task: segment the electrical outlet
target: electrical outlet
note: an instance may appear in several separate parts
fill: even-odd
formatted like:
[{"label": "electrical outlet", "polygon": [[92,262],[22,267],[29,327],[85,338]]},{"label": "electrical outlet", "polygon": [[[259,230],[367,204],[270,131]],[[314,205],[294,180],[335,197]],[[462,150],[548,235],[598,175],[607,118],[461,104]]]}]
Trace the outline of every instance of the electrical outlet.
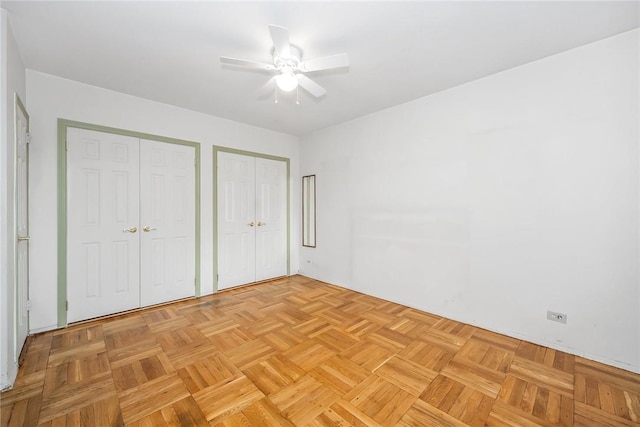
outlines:
[{"label": "electrical outlet", "polygon": [[566,324],[567,322],[567,315],[563,313],[560,313],[551,311],[547,311],[547,319],[550,320],[561,323]]}]

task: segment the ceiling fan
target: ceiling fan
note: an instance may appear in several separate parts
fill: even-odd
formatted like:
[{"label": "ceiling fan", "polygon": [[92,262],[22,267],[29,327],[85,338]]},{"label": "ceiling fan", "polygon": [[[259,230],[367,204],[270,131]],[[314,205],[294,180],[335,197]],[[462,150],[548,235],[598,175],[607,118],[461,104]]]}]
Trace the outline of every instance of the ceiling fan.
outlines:
[{"label": "ceiling fan", "polygon": [[305,75],[305,73],[345,67],[349,66],[348,54],[343,53],[302,61],[302,50],[297,46],[291,44],[289,40],[289,32],[287,28],[275,25],[269,25],[270,34],[274,45],[272,53],[274,59],[272,64],[222,56],[220,59],[221,63],[255,69],[268,71],[276,73],[264,86],[263,90],[271,90],[274,81],[278,88],[286,92],[291,92],[299,86],[317,98],[326,94],[326,90]]}]

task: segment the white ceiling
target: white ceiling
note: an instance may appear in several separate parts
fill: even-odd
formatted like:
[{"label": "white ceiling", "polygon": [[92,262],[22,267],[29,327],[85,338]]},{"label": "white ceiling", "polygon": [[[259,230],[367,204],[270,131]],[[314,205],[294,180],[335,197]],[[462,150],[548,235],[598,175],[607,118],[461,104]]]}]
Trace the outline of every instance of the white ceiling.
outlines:
[{"label": "white ceiling", "polygon": [[[3,1],[1,6],[6,9],[26,68],[290,134],[300,135],[358,117],[638,27],[640,23],[640,2],[471,1],[423,2],[213,2],[146,1],[119,2]],[[347,52],[352,65],[347,69],[308,74],[329,91],[322,99],[316,99],[301,90],[299,106],[294,103],[295,95],[281,95],[278,105],[272,97],[258,99],[257,92],[271,75],[219,65],[219,56],[228,56],[271,62],[268,23],[289,27],[292,42],[304,49],[303,59]]]}]

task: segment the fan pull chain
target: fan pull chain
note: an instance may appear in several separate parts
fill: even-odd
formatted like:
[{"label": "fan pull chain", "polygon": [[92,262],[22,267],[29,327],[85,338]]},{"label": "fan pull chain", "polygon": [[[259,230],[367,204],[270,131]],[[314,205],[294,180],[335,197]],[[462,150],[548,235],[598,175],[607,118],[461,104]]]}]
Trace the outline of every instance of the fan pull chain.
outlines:
[{"label": "fan pull chain", "polygon": [[278,104],[278,88],[276,85],[275,92],[275,102],[273,103]]},{"label": "fan pull chain", "polygon": [[299,99],[299,86],[297,86],[296,89],[296,104],[298,105],[300,104]]}]

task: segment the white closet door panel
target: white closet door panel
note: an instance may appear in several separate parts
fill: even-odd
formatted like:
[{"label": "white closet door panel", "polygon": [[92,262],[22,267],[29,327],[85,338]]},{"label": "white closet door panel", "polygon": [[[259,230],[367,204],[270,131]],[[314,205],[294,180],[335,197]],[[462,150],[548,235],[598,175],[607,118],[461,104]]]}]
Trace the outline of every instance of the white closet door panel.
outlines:
[{"label": "white closet door panel", "polygon": [[17,275],[16,280],[17,284],[16,295],[17,300],[16,309],[15,361],[17,362],[28,333],[28,313],[27,309],[28,291],[29,249],[28,198],[28,153],[27,134],[28,120],[22,108],[16,108],[16,175],[16,195],[17,259]]},{"label": "white closet door panel", "polygon": [[139,307],[139,212],[138,208],[139,192],[138,170],[139,158],[138,140],[135,138],[80,129],[70,128],[67,132],[67,293],[69,305],[67,319],[72,322]]},{"label": "white closet door panel", "polygon": [[287,230],[287,217],[286,213],[287,201],[287,170],[285,162],[260,158],[256,158],[256,266],[256,281],[287,275],[287,246],[286,242]]},{"label": "white closet door panel", "polygon": [[217,165],[218,221],[218,289],[223,289],[242,284],[250,283],[255,281],[255,231],[256,227],[255,212],[255,158],[247,156],[223,152],[218,152]]},{"label": "white closet door panel", "polygon": [[140,264],[141,292],[140,296],[141,306],[145,306],[178,299],[195,295],[195,148],[193,147],[148,140],[140,140],[140,223],[141,255]]}]

